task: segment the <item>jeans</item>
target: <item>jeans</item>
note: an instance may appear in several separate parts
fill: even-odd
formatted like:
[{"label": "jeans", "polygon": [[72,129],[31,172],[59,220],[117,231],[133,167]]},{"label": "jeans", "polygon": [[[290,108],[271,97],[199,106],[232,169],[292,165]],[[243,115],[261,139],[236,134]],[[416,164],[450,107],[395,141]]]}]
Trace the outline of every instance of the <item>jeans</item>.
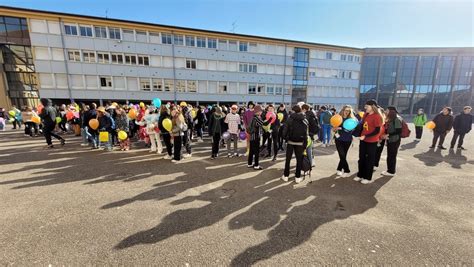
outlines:
[{"label": "jeans", "polygon": [[284,176],[288,177],[289,175],[290,163],[294,152],[296,160],[296,171],[295,175],[296,179],[301,177],[301,173],[303,158],[303,153],[305,149],[304,146],[298,145],[287,144],[286,149],[286,155],[284,172]]},{"label": "jeans", "polygon": [[400,144],[401,140],[399,139],[398,141],[390,143],[387,143],[387,171],[392,174],[395,174],[396,170],[396,163],[398,151]]},{"label": "jeans", "polygon": [[335,142],[337,151],[340,159],[337,168],[338,171],[343,171],[346,173],[350,173],[349,164],[348,166],[347,157],[347,153],[352,143],[351,141],[340,141],[336,139]]},{"label": "jeans", "polygon": [[88,127],[86,126],[84,126],[81,130],[82,144],[88,144],[89,140],[89,137],[90,135],[88,131]]},{"label": "jeans", "polygon": [[322,124],[324,125],[322,125],[323,131],[323,144],[329,144],[331,137],[331,129],[332,129],[331,125]]},{"label": "jeans", "polygon": [[231,147],[231,143],[233,143],[233,154],[237,154],[238,139],[238,135],[236,134],[230,134],[230,138],[227,143],[227,148],[228,154],[232,154]]},{"label": "jeans", "polygon": [[278,145],[279,139],[278,130],[275,130],[271,132],[269,137],[268,140],[268,147],[267,145],[268,156],[271,156],[272,153],[271,152],[273,146],[274,156],[275,157],[276,157],[278,153],[278,151],[279,143]]},{"label": "jeans", "polygon": [[174,149],[174,160],[178,160],[177,161],[181,160],[181,156],[182,140],[182,136],[175,136],[173,137]]},{"label": "jeans", "polygon": [[260,145],[259,147],[260,141],[260,139],[255,139],[257,140],[250,140],[250,146],[248,158],[248,165],[250,166],[252,165],[256,167],[259,166],[259,151]]},{"label": "jeans", "polygon": [[373,171],[377,147],[377,143],[371,143],[365,142],[361,140],[360,143],[359,152],[358,171],[357,176],[364,179],[371,180],[372,180]]},{"label": "jeans", "polygon": [[278,148],[281,150],[283,150],[283,143],[284,141],[283,132],[285,125],[283,125],[279,128],[278,135]]},{"label": "jeans", "polygon": [[444,142],[446,134],[448,133],[444,132],[440,132],[434,131],[433,134],[432,146],[435,147],[439,137],[439,141],[438,146],[442,146]]},{"label": "jeans", "polygon": [[455,148],[454,147],[459,136],[458,146],[457,146],[458,148],[462,147],[463,143],[463,138],[464,140],[465,133],[460,133],[456,131],[455,130],[451,141],[451,148]]},{"label": "jeans", "polygon": [[415,129],[416,135],[416,139],[421,139],[423,132],[423,126],[416,126]]}]

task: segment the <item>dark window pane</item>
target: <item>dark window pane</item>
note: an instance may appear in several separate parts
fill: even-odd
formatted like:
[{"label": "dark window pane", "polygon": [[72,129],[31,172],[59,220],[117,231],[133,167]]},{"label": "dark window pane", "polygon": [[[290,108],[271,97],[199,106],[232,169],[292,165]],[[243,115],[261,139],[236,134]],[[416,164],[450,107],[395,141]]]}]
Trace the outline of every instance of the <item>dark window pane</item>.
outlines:
[{"label": "dark window pane", "polygon": [[20,20],[19,18],[9,17],[5,17],[5,23],[10,24],[15,24],[19,25],[20,24]]}]

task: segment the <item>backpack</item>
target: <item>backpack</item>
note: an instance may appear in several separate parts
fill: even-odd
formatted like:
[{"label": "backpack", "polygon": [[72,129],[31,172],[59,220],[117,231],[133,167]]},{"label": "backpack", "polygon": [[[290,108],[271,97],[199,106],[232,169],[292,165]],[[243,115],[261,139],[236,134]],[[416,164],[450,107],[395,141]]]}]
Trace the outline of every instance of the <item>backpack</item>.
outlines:
[{"label": "backpack", "polygon": [[288,139],[289,141],[298,142],[304,142],[307,140],[308,130],[308,120],[304,119],[300,121],[294,120],[292,120],[291,129],[290,135],[289,135]]},{"label": "backpack", "polygon": [[322,119],[322,124],[326,124],[326,125],[330,124],[330,120],[332,116],[332,115],[329,111],[325,111],[323,114]]},{"label": "backpack", "polygon": [[312,134],[316,134],[318,133],[320,129],[318,121],[316,117],[312,111],[307,111],[312,113],[311,115],[307,116],[307,118],[309,125],[309,133]]},{"label": "backpack", "polygon": [[308,155],[304,155],[306,156],[303,156],[302,167],[302,171],[304,176],[306,176],[306,173],[308,173],[310,177],[311,175],[312,166],[309,158]]},{"label": "backpack", "polygon": [[400,136],[402,138],[408,138],[410,136],[411,132],[406,122],[402,119],[401,118],[402,130]]}]

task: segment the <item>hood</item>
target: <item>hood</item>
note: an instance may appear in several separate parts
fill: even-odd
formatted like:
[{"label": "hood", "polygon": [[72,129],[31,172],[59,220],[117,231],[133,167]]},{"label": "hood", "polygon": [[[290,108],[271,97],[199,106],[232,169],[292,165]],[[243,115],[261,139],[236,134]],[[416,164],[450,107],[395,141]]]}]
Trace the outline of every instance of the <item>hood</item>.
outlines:
[{"label": "hood", "polygon": [[302,113],[293,113],[290,115],[290,119],[291,118],[294,120],[301,121],[305,119],[305,115]]},{"label": "hood", "polygon": [[41,104],[45,107],[50,106],[52,106],[52,102],[51,99],[41,98],[43,99],[40,99]]}]

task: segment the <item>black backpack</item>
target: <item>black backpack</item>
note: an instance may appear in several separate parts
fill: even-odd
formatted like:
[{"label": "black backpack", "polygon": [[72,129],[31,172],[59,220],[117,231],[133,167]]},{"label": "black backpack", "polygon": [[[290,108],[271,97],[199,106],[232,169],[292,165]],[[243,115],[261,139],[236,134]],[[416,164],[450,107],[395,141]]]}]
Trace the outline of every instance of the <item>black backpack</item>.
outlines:
[{"label": "black backpack", "polygon": [[303,157],[302,166],[302,170],[304,177],[308,173],[309,176],[311,176],[312,166],[309,158],[308,155],[304,155]]},{"label": "black backpack", "polygon": [[292,120],[290,131],[288,138],[289,141],[298,142],[303,142],[307,141],[308,129],[308,121],[305,119],[297,121],[298,120]]}]

